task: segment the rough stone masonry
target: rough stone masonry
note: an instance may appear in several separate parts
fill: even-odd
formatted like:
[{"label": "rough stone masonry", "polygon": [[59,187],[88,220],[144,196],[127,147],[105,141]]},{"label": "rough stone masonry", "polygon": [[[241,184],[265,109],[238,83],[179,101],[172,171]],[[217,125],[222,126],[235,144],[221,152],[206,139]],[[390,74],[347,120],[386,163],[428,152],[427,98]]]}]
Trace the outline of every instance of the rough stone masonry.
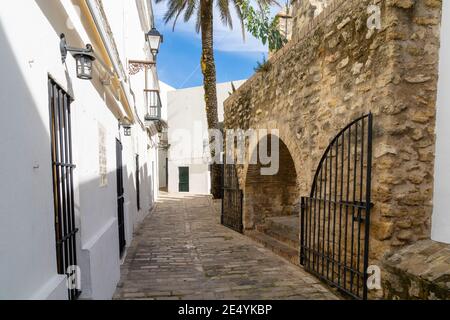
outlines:
[{"label": "rough stone masonry", "polygon": [[[304,196],[309,194],[314,174],[321,157],[332,138],[351,121],[371,111],[374,116],[374,150],[372,176],[372,201],[374,205],[371,217],[370,264],[382,265],[384,259],[404,246],[430,238],[430,222],[432,209],[435,133],[436,93],[438,73],[439,33],[442,1],[438,0],[329,0],[328,6],[317,16],[298,9],[294,18],[293,39],[269,59],[269,69],[257,73],[225,102],[225,129],[278,128],[283,143],[287,146],[295,165],[298,194]],[[381,8],[381,30],[369,30],[366,22],[369,18],[368,7],[374,4]],[[244,203],[252,189],[246,187],[248,165],[240,165],[238,171],[240,185],[244,192]]]}]

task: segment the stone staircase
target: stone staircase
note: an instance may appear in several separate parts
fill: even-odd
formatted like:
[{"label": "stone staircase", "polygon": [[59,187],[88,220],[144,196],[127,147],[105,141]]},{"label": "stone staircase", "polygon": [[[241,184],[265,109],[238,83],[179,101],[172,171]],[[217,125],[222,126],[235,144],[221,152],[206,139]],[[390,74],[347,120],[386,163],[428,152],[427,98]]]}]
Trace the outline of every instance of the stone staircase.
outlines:
[{"label": "stone staircase", "polygon": [[286,216],[282,217],[277,217],[267,218],[265,224],[257,226],[255,230],[245,232],[248,236],[257,242],[296,265],[299,265],[299,250],[300,246],[299,239],[300,225],[299,216]]}]

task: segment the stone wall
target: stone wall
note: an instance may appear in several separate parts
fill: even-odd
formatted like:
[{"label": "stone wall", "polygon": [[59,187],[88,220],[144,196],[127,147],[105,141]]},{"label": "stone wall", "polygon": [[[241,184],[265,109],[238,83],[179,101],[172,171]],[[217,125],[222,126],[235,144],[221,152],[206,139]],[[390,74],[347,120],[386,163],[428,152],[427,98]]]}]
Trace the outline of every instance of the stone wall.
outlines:
[{"label": "stone wall", "polygon": [[298,214],[298,210],[296,210],[296,204],[300,195],[298,191],[295,167],[292,157],[286,145],[281,143],[279,147],[279,157],[280,167],[276,175],[260,175],[261,164],[252,164],[248,166],[246,178],[246,200],[244,204],[244,210],[246,214],[243,221],[245,229],[254,229],[259,225],[264,224],[266,217],[283,216],[288,216]]},{"label": "stone wall", "polygon": [[437,299],[450,300],[450,246],[445,244],[439,243],[429,240],[424,240],[401,249],[385,259],[383,266],[387,271],[384,283],[386,287],[385,294],[385,298],[390,299],[410,299],[433,300]]},{"label": "stone wall", "polygon": [[[329,3],[320,15],[298,28],[295,24],[293,39],[281,50],[272,56],[266,70],[258,73],[249,80],[225,102],[225,128],[273,128],[279,130],[280,136],[293,158],[297,175],[297,187],[300,195],[308,196],[314,174],[321,157],[332,138],[352,120],[371,111],[374,116],[374,145],[372,201],[375,205],[372,212],[370,263],[380,265],[384,255],[401,247],[430,237],[430,225],[433,189],[435,109],[441,5],[441,0],[336,0]],[[366,23],[369,18],[367,7],[375,2],[381,9],[381,30],[369,30]],[[240,183],[247,198],[249,190],[246,182],[248,165],[238,166]]]}]

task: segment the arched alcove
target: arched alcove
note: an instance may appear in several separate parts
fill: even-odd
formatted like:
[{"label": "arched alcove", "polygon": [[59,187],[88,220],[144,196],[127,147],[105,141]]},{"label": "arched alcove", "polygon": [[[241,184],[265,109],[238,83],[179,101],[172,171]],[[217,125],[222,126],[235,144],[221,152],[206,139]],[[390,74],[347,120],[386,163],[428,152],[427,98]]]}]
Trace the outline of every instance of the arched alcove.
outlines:
[{"label": "arched alcove", "polygon": [[[254,229],[266,222],[266,218],[274,217],[298,215],[297,205],[299,198],[299,191],[297,185],[297,175],[294,162],[290,152],[285,143],[277,137],[274,138],[279,140],[279,169],[277,173],[272,175],[263,175],[260,170],[271,165],[262,165],[259,158],[256,164],[249,164],[246,174],[244,194],[244,227],[248,230]],[[268,144],[268,155],[273,156],[276,150],[272,150],[271,142],[272,136],[267,136]],[[253,152],[256,154],[261,146],[261,140]]]}]

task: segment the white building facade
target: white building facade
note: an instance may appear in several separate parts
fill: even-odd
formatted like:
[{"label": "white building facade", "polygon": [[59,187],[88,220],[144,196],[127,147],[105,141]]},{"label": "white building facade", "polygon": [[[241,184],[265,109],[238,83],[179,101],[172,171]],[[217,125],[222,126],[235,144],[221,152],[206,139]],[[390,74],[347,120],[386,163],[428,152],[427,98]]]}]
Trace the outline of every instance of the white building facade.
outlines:
[{"label": "white building facade", "polygon": [[[155,117],[150,121],[145,120],[151,106],[161,108],[156,67],[145,35],[154,26],[151,1],[141,0],[79,0],[40,0],[27,2],[25,11],[22,2],[0,2],[0,63],[3,71],[0,81],[1,124],[5,132],[0,138],[0,144],[3,150],[0,169],[0,299],[111,299],[120,278],[120,263],[133,236],[133,231],[152,209],[158,196],[158,139],[162,124]],[[91,43],[95,54],[91,80],[82,80],[77,77],[76,59],[69,53],[63,65],[60,34],[64,34],[69,47],[84,48]],[[65,283],[69,273],[70,289]],[[24,27],[24,21],[33,28]]]},{"label": "white building facade", "polygon": [[[182,192],[194,194],[210,194],[211,187],[209,161],[208,136],[208,129],[203,87],[194,87],[169,92],[167,105],[168,115],[168,142],[169,146],[168,157],[168,189],[169,193],[175,193]],[[217,84],[218,111],[219,122],[223,122],[224,114],[223,104],[233,91],[233,86],[236,90],[246,81],[244,80],[225,83]]]},{"label": "white building facade", "polygon": [[160,140],[158,156],[159,162],[159,187],[161,191],[168,191],[168,152],[169,148],[168,137],[168,106],[167,108],[168,100],[168,93],[174,91],[175,89],[167,84],[160,81],[160,87],[162,106],[162,112],[161,119],[165,122],[167,126],[160,135]]}]

